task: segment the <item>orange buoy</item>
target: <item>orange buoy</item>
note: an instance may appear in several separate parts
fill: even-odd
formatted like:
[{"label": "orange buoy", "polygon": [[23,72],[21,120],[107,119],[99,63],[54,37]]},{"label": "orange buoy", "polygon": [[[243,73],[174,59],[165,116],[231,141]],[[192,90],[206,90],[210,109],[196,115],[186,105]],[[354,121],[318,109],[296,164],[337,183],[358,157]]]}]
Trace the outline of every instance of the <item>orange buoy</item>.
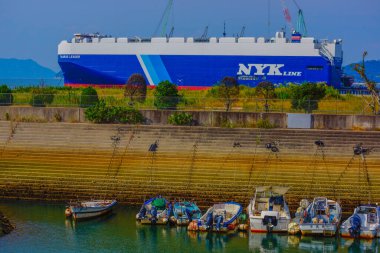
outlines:
[{"label": "orange buoy", "polygon": [[193,221],[189,223],[188,228],[189,231],[197,231],[198,230],[198,226],[197,221]]}]

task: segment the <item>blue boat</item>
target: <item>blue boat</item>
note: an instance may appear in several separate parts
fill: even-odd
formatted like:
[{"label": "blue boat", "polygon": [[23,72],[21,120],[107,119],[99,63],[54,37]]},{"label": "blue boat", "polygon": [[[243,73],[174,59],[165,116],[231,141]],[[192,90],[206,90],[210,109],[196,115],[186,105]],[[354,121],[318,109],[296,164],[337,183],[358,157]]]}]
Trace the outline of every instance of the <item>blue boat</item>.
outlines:
[{"label": "blue boat", "polygon": [[194,202],[184,201],[182,202],[175,202],[174,204],[173,211],[173,215],[171,218],[172,222],[175,223],[180,226],[188,225],[191,221],[196,221],[200,219],[202,215],[201,211],[198,207]]},{"label": "blue boat", "polygon": [[207,210],[207,212],[202,216],[198,222],[197,226],[199,231],[206,231],[223,232],[236,231],[238,224],[238,218],[243,210],[242,206],[235,202],[228,202],[224,203],[215,204]]},{"label": "blue boat", "polygon": [[136,220],[143,224],[159,225],[163,225],[167,224],[168,220],[168,213],[167,209],[168,201],[164,198],[160,196],[158,196],[150,199],[144,202],[140,210],[136,215]]},{"label": "blue boat", "polygon": [[113,208],[117,205],[117,201],[115,200],[94,200],[92,201],[87,201],[71,203],[65,212],[66,216],[70,216],[70,215],[75,219],[73,220],[87,219],[94,218],[108,213],[112,211]]}]

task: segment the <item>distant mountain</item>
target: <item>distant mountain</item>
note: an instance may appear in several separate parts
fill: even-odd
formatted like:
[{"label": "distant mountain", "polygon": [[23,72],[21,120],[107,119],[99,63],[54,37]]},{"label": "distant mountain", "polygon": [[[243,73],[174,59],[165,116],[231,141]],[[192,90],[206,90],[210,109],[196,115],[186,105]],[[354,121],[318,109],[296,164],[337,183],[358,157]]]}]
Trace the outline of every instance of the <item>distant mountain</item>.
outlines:
[{"label": "distant mountain", "polygon": [[[367,75],[369,79],[378,83],[380,83],[380,60],[369,60],[371,61],[366,61],[365,64]],[[355,63],[353,63],[348,65],[343,68],[345,74],[350,76],[354,76],[355,82],[360,82],[364,81],[360,78],[359,74],[353,69]]]},{"label": "distant mountain", "polygon": [[46,79],[53,78],[57,75],[52,69],[47,68],[40,65],[36,62],[30,59],[26,60],[14,59],[0,59],[0,79],[42,79],[40,78]]}]

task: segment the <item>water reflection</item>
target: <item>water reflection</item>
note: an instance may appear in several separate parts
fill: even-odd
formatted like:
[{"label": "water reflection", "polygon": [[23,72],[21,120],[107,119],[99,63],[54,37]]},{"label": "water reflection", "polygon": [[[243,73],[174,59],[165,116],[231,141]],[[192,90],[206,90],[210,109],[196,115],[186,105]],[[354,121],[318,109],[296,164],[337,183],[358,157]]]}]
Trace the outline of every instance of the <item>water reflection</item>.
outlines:
[{"label": "water reflection", "polygon": [[316,252],[314,253],[321,252],[336,252],[338,249],[338,240],[335,238],[312,237],[311,237],[302,237],[298,248],[310,252]]},{"label": "water reflection", "polygon": [[255,233],[250,233],[249,238],[249,249],[254,252],[260,251],[259,252],[271,253],[280,252],[280,250],[285,248],[288,246],[287,241],[287,236],[285,235],[277,234]]},{"label": "water reflection", "polygon": [[341,238],[340,243],[341,247],[347,249],[347,252],[353,252],[351,253],[358,252],[379,252],[379,239],[369,240],[349,239]]},{"label": "water reflection", "polygon": [[249,233],[249,249],[253,252],[258,252],[273,253],[286,251],[289,252],[311,252],[315,253],[324,252],[336,252],[340,251],[345,252],[380,252],[379,247],[379,239],[373,240],[360,240],[337,238],[310,237],[292,236],[277,234],[261,234]]},{"label": "water reflection", "polygon": [[74,222],[69,219],[65,219],[63,214],[64,206],[20,202],[0,203],[0,208],[16,225],[16,230],[9,235],[0,238],[0,252],[95,252],[99,251],[106,252],[212,252],[274,252],[379,252],[379,239],[369,241],[337,238],[319,238],[295,236],[290,236],[279,234],[259,234],[239,232],[232,234],[221,234],[202,232],[189,232],[186,227],[154,226],[137,224],[135,220],[135,214],[139,210],[120,206],[113,214],[82,222]]}]

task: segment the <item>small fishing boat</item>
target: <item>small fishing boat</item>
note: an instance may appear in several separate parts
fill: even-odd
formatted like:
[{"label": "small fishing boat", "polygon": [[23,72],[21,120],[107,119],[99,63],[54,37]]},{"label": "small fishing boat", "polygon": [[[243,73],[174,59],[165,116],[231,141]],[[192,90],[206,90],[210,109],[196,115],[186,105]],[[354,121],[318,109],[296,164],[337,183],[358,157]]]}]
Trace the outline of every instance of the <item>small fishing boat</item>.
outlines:
[{"label": "small fishing boat", "polygon": [[271,186],[262,186],[256,188],[256,192],[254,198],[250,202],[248,209],[249,216],[250,222],[250,228],[251,232],[287,232],[288,228],[291,218],[289,209],[286,201],[284,196],[289,189],[289,187]]},{"label": "small fishing boat", "polygon": [[65,211],[65,215],[68,217],[73,216],[74,220],[87,219],[94,218],[105,214],[111,212],[113,208],[117,205],[117,201],[115,200],[93,200],[91,201],[73,202],[69,204],[69,205]]},{"label": "small fishing boat", "polygon": [[150,199],[144,202],[140,210],[137,214],[136,216],[136,220],[140,222],[142,224],[163,225],[167,224],[168,220],[167,207],[168,201],[164,198],[160,196],[158,196]]},{"label": "small fishing boat", "polygon": [[370,239],[380,236],[380,206],[368,204],[366,205],[361,205],[355,208],[354,214],[347,219],[341,226],[340,231],[342,237],[344,237]]},{"label": "small fishing boat", "polygon": [[175,202],[174,205],[173,210],[173,214],[172,218],[175,223],[180,226],[187,226],[190,222],[199,220],[200,219],[202,215],[200,210],[197,205],[193,202],[185,201],[181,202]]},{"label": "small fishing boat", "polygon": [[207,210],[207,212],[198,220],[197,227],[198,231],[207,231],[222,232],[235,231],[238,226],[237,220],[243,209],[241,205],[237,203],[233,202],[228,202],[224,203],[215,204]]},{"label": "small fishing boat", "polygon": [[342,212],[339,203],[333,200],[330,200],[325,197],[316,197],[313,201],[306,209],[303,216],[300,220],[299,228],[300,228],[302,235],[314,235],[331,236],[335,236],[341,220],[341,214]]}]

